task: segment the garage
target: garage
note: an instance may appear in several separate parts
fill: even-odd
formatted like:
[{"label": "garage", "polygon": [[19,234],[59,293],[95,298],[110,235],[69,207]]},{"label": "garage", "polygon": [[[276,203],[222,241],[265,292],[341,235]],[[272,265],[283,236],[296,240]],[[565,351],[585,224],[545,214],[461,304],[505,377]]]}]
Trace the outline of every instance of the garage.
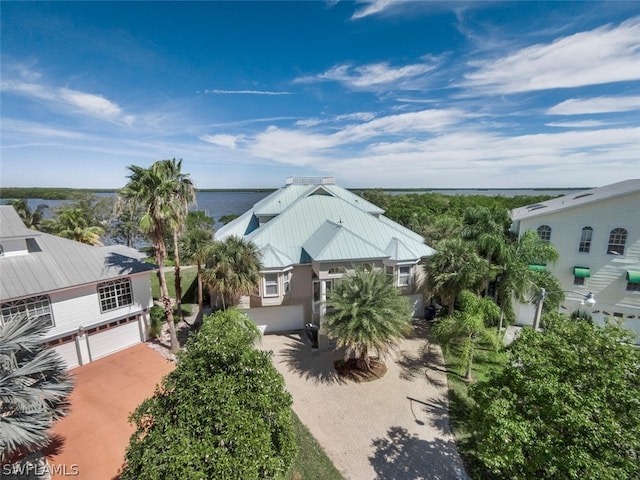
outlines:
[{"label": "garage", "polygon": [[304,329],[304,318],[303,305],[290,305],[288,306],[261,307],[244,310],[248,316],[259,326],[265,326],[264,333],[272,333],[285,331],[300,330]]},{"label": "garage", "polygon": [[69,335],[47,344],[60,354],[69,369],[92,362],[97,359],[111,354],[142,342],[144,338],[144,331],[141,327],[141,323],[137,316],[132,316],[89,328],[77,335]]}]

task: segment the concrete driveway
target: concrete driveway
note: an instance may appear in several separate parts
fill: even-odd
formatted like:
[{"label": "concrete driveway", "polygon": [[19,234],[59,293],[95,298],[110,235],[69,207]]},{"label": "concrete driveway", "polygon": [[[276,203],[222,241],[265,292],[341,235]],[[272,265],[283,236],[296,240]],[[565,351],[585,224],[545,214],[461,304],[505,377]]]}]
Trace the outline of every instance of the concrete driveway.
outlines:
[{"label": "concrete driveway", "polygon": [[57,452],[46,452],[55,478],[75,478],[91,480],[108,480],[116,477],[123,463],[125,451],[134,428],[128,421],[128,416],[144,399],[151,396],[162,377],[174,369],[175,365],[145,344],[139,344],[72,370],[75,380],[75,388],[70,397],[71,409],[69,415],[55,423],[52,430],[57,443]]},{"label": "concrete driveway", "polygon": [[345,382],[335,375],[333,361],[343,357],[343,353],[338,351],[313,352],[304,332],[285,335],[265,335],[259,348],[274,351],[273,363],[284,377],[288,389],[292,394],[294,411],[308,428],[346,479],[353,480],[468,479],[451,434],[448,417],[447,381],[440,347],[428,342],[425,328],[416,328],[415,338],[403,340],[398,351],[385,361],[389,370],[382,379],[366,383]]}]

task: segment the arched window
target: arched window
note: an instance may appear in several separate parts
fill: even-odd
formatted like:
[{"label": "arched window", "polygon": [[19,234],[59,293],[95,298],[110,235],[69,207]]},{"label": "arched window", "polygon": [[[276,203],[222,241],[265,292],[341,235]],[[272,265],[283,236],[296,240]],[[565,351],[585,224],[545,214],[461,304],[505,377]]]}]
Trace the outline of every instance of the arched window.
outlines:
[{"label": "arched window", "polygon": [[626,229],[622,228],[614,228],[610,233],[607,251],[608,254],[619,255],[624,255],[625,246],[626,246],[627,233]]},{"label": "arched window", "polygon": [[552,228],[547,225],[543,225],[539,227],[538,226],[537,233],[538,235],[541,240],[546,242],[550,242]]},{"label": "arched window", "polygon": [[593,228],[588,226],[583,228],[582,228],[580,240],[579,245],[579,252],[587,253],[590,252],[590,248],[593,234]]}]

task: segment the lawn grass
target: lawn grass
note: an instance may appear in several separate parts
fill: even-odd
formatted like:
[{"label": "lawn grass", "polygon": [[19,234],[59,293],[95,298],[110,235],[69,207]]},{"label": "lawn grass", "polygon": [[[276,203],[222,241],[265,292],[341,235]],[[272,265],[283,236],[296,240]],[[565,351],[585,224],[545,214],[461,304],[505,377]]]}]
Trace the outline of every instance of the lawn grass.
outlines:
[{"label": "lawn grass", "polygon": [[318,479],[327,480],[343,480],[342,476],[335,467],[312,435],[306,427],[299,419],[295,413],[293,413],[293,422],[298,448],[298,453],[287,476],[285,476],[285,480],[314,480]]},{"label": "lawn grass", "polygon": [[[182,299],[182,303],[197,303],[194,293],[197,289],[191,287],[196,280],[197,274],[197,269],[194,268],[181,269],[181,282],[183,295]],[[173,270],[169,271],[164,271],[170,298],[175,298],[175,275]],[[151,272],[151,281],[152,293],[154,300],[159,300],[160,295],[159,281],[156,272]]]},{"label": "lawn grass", "polygon": [[473,455],[473,447],[469,441],[471,431],[469,423],[469,417],[473,407],[473,401],[469,395],[469,387],[477,382],[486,380],[492,373],[501,371],[507,360],[507,356],[504,350],[495,351],[488,345],[480,345],[476,352],[472,369],[473,382],[469,382],[464,379],[464,370],[461,360],[459,350],[454,346],[443,352],[447,368],[447,372],[449,392],[449,410],[451,427],[460,453],[467,469],[467,473],[471,475],[476,468]]}]

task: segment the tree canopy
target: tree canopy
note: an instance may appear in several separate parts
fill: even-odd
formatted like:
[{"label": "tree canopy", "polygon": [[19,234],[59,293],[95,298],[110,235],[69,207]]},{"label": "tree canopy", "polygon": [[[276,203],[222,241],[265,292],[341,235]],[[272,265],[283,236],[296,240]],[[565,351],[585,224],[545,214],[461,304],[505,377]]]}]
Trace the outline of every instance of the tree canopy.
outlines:
[{"label": "tree canopy", "polygon": [[473,420],[472,448],[481,465],[478,477],[525,479],[531,478],[597,480],[638,478],[640,470],[640,349],[626,342],[632,338],[613,323],[602,327],[583,320],[570,320],[559,314],[549,318],[544,331],[538,333],[527,327],[508,349],[509,361],[504,369],[486,381],[473,386],[471,393],[477,404]]},{"label": "tree canopy", "polygon": [[137,427],[126,453],[126,465],[120,479],[124,480],[177,478],[192,479],[252,479],[275,478],[287,472],[296,453],[296,443],[292,423],[291,396],[285,389],[284,380],[272,364],[271,353],[258,350],[253,347],[260,334],[256,327],[245,315],[233,308],[206,317],[200,330],[188,340],[187,348],[178,354],[179,361],[176,369],[167,376],[151,398],[144,401],[130,417]]}]

